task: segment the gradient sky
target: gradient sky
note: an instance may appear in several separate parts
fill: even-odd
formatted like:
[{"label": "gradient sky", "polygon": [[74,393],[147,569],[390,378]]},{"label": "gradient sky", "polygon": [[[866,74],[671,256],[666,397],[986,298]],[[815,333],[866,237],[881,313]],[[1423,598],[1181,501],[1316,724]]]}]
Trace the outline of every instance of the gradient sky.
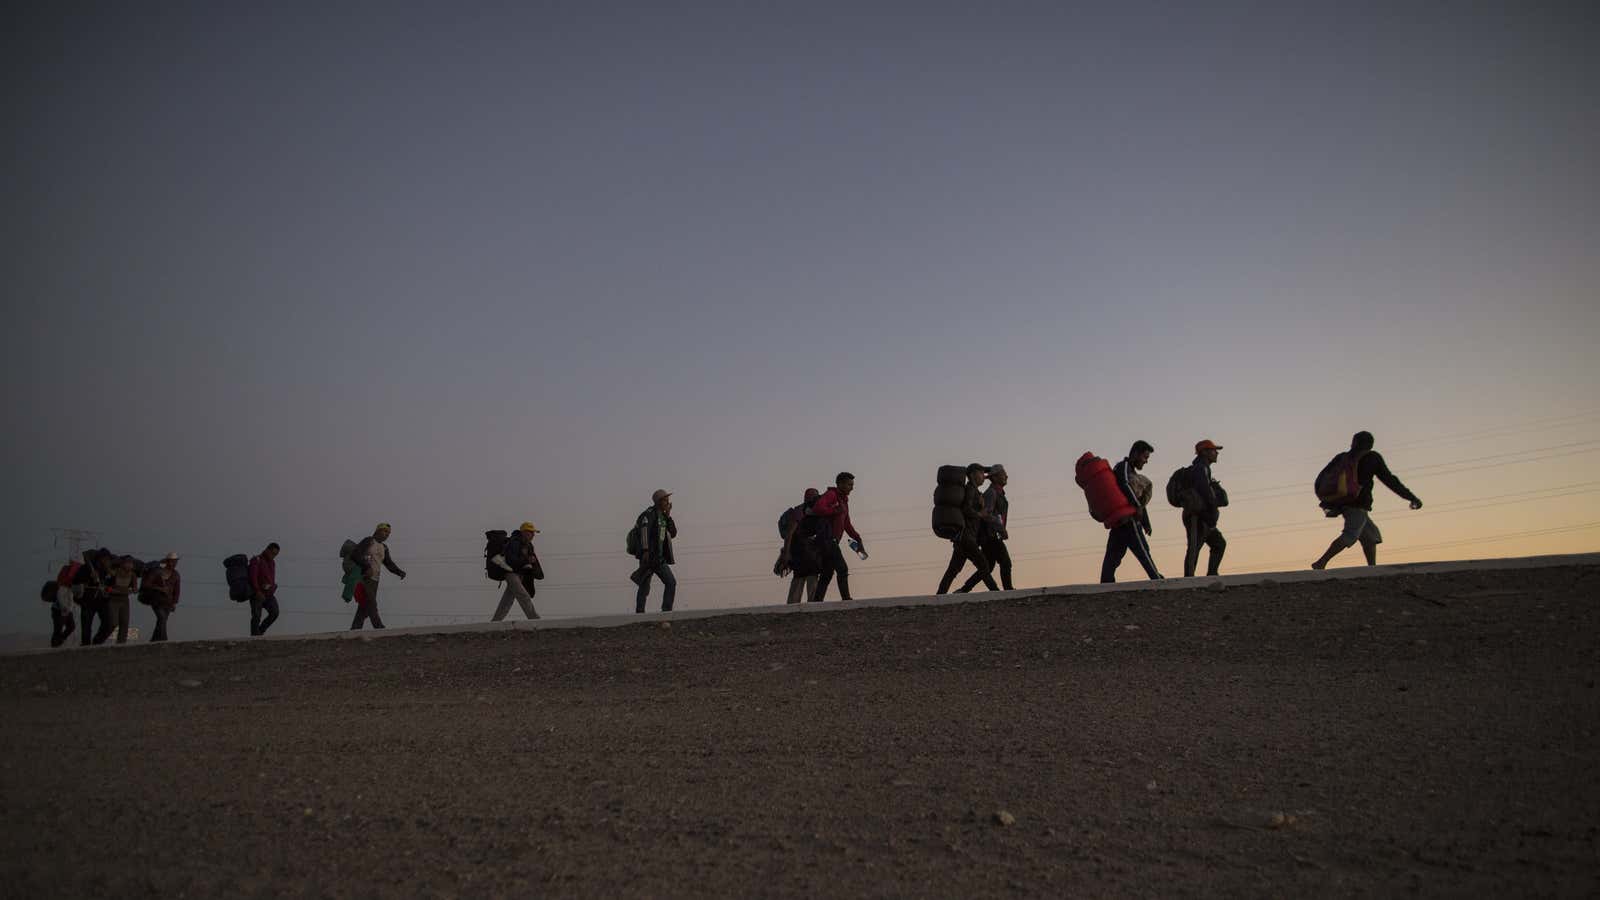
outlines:
[{"label": "gradient sky", "polygon": [[[1215,473],[1232,492],[1227,572],[1304,567],[1332,538],[1308,487],[1318,467],[1364,427],[1428,507],[1418,514],[1379,489],[1387,561],[1600,550],[1599,254],[1600,28],[1589,4],[1104,4],[583,4],[48,4],[8,7],[4,240],[5,497],[0,572],[18,599],[0,607],[0,632],[48,629],[35,591],[59,553],[51,527],[95,528],[117,552],[183,554],[186,591],[173,636],[244,634],[248,611],[225,600],[219,558],[281,541],[282,632],[343,627],[335,546],[392,521],[391,548],[413,577],[384,587],[389,624],[486,620],[498,593],[481,572],[482,530],[535,520],[547,572],[536,602],[547,616],[632,610],[622,535],[657,486],[678,492],[680,608],[779,602],[785,586],[771,575],[778,512],[843,468],[858,474],[854,516],[874,555],[852,569],[858,597],[931,592],[949,553],[926,524],[936,465],[977,460],[1008,465],[1019,587],[1094,580],[1104,540],[1071,476],[1084,449],[1118,459],[1135,437],[1153,441],[1158,486],[1201,436],[1226,445]],[[1182,552],[1177,510],[1156,508],[1158,564],[1178,574]]]}]

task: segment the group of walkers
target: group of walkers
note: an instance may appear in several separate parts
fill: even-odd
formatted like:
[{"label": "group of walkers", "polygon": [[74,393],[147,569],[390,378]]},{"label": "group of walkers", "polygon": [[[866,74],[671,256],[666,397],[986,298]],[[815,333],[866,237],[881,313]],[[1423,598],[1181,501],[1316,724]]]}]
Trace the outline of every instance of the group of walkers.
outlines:
[{"label": "group of walkers", "polygon": [[[168,620],[179,604],[181,583],[176,552],[149,563],[99,547],[66,564],[40,594],[50,607],[53,628],[51,646],[60,647],[77,628],[83,645],[127,641],[132,599],[151,608],[156,621],[150,641],[166,641]],[[966,564],[974,568],[957,592],[970,592],[980,583],[992,591],[1013,589],[1013,567],[1008,548],[1009,474],[1002,464],[943,467],[935,500],[935,532],[952,543],[950,559],[936,592],[947,594]],[[868,558],[864,540],[850,519],[849,505],[856,476],[841,471],[827,490],[806,489],[801,503],[784,511],[777,522],[781,545],[773,574],[790,577],[786,603],[823,602],[835,582],[842,601],[852,600],[843,540],[860,559]],[[1321,570],[1339,553],[1359,542],[1369,565],[1375,565],[1382,534],[1371,516],[1373,483],[1380,481],[1419,510],[1423,503],[1391,473],[1369,432],[1362,431],[1320,471],[1314,486],[1324,515],[1344,520],[1340,534],[1310,567]],[[1097,463],[1102,491],[1097,495],[1080,468],[1079,482],[1089,494],[1091,513],[1108,528],[1099,581],[1111,584],[1124,557],[1131,552],[1150,579],[1163,579],[1150,553],[1152,481],[1142,473],[1155,451],[1149,442],[1138,439],[1113,467],[1087,453],[1079,464]],[[1218,575],[1227,544],[1218,524],[1229,495],[1211,471],[1224,447],[1209,439],[1196,442],[1193,462],[1173,472],[1166,485],[1167,501],[1180,509],[1185,536],[1184,577],[1195,575],[1201,550],[1208,549],[1206,575]],[[626,551],[634,560],[635,612],[644,614],[652,581],[662,583],[661,611],[672,611],[676,597],[673,543],[678,535],[670,491],[657,489],[627,534]],[[491,621],[503,621],[515,602],[530,620],[540,619],[534,605],[537,581],[545,575],[532,541],[540,529],[525,521],[514,531],[486,531],[486,576],[505,585]],[[392,526],[382,522],[360,542],[346,540],[340,548],[342,600],[357,604],[350,630],[385,628],[378,608],[379,583],[385,569],[400,579],[407,577],[387,545]],[[264,636],[279,616],[276,563],[281,547],[274,541],[254,556],[236,555],[224,560],[230,599],[249,603],[251,636]],[[75,622],[74,609],[82,611],[82,624]]]}]

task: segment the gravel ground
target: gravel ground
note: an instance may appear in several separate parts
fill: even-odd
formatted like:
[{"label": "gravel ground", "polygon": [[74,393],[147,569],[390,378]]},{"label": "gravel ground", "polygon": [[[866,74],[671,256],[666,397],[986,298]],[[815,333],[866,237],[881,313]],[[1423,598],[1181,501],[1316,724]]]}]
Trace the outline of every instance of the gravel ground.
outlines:
[{"label": "gravel ground", "polygon": [[413,896],[872,896],[1421,894],[1594,896],[1600,889],[1600,609],[1600,567],[1579,567],[1038,599],[798,616],[740,616],[618,628],[396,637],[381,640],[176,643],[0,659],[0,883],[12,897]]}]

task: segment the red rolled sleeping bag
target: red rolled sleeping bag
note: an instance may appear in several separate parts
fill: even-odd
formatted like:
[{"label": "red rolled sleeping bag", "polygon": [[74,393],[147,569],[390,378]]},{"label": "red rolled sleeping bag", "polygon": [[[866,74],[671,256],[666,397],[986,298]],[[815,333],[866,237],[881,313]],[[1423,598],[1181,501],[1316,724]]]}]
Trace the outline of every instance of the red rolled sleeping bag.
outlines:
[{"label": "red rolled sleeping bag", "polygon": [[1078,485],[1084,489],[1091,516],[1109,529],[1137,514],[1137,508],[1133,506],[1117,484],[1111,465],[1104,459],[1096,456],[1091,452],[1085,452],[1077,462],[1075,479]]}]

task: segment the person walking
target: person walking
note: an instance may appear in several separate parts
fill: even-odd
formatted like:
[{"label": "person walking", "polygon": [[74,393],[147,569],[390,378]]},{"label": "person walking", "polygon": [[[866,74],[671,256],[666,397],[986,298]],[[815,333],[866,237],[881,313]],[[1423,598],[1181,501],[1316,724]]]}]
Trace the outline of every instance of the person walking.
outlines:
[{"label": "person walking", "polygon": [[783,536],[784,543],[778,563],[780,570],[788,569],[792,575],[786,599],[787,604],[797,604],[801,602],[802,591],[808,601],[815,600],[820,568],[814,533],[808,533],[805,527],[807,514],[820,496],[820,492],[813,488],[807,488],[801,504],[790,509],[785,515],[786,523]]},{"label": "person walking", "polygon": [[1196,457],[1188,471],[1184,505],[1181,518],[1186,534],[1186,548],[1183,572],[1185,577],[1194,577],[1201,546],[1209,546],[1207,576],[1217,576],[1227,542],[1218,528],[1221,506],[1226,505],[1226,493],[1213,477],[1211,467],[1217,460],[1221,446],[1206,438],[1195,445]]},{"label": "person walking", "polygon": [[[946,594],[965,562],[971,561],[975,568],[975,575],[990,591],[999,590],[991,574],[992,567],[980,545],[981,533],[990,516],[986,513],[981,489],[989,471],[982,464],[972,463],[966,469],[966,481],[962,506],[965,522],[963,529],[952,541],[952,555],[938,586],[937,594]],[[957,592],[969,592],[977,581],[970,581]]]},{"label": "person walking", "polygon": [[510,610],[513,599],[520,606],[527,619],[536,620],[540,618],[533,605],[534,581],[543,577],[543,572],[532,543],[533,536],[540,531],[530,522],[524,522],[509,538],[500,556],[494,560],[506,573],[504,590],[491,620],[497,622],[505,619]]},{"label": "person walking", "polygon": [[87,646],[92,643],[96,630],[92,627],[96,617],[100,619],[102,627],[106,626],[108,596],[105,589],[112,576],[113,556],[107,548],[103,547],[85,555],[85,563],[74,576],[74,584],[82,590],[77,602],[82,613],[79,629],[81,646]]},{"label": "person walking", "polygon": [[111,632],[115,629],[118,644],[126,643],[129,628],[130,608],[130,598],[138,592],[139,578],[132,557],[125,556],[118,558],[112,570],[110,579],[105,582],[106,603],[100,626],[94,637],[93,644],[103,644],[109,639]]},{"label": "person walking", "polygon": [[630,578],[637,585],[636,600],[636,614],[645,613],[651,577],[659,578],[663,586],[661,611],[668,612],[673,609],[677,584],[671,567],[675,562],[672,544],[678,533],[672,515],[671,492],[659,488],[652,495],[652,505],[638,516],[633,532],[639,566]]},{"label": "person walking", "polygon": [[1153,446],[1146,441],[1136,440],[1131,447],[1128,456],[1113,467],[1116,483],[1137,512],[1112,525],[1108,530],[1107,545],[1101,569],[1101,583],[1114,583],[1116,570],[1127,552],[1132,551],[1151,580],[1163,580],[1151,557],[1146,537],[1153,533],[1148,513],[1147,505],[1133,486],[1133,475],[1147,464],[1153,452]]},{"label": "person walking", "polygon": [[817,521],[810,524],[817,530],[816,545],[820,552],[822,569],[813,602],[825,602],[828,587],[837,579],[841,601],[848,602],[852,600],[848,582],[849,570],[839,544],[844,535],[848,534],[852,539],[851,548],[864,557],[866,552],[864,540],[854,527],[849,514],[848,502],[855,485],[855,476],[849,472],[841,472],[836,475],[835,485],[823,493],[811,507],[810,516]]},{"label": "person walking", "polygon": [[1397,495],[1409,501],[1411,510],[1420,510],[1424,504],[1389,469],[1380,453],[1374,450],[1375,438],[1370,432],[1362,431],[1353,435],[1350,450],[1335,457],[1328,467],[1354,464],[1355,480],[1360,489],[1348,498],[1325,500],[1321,503],[1327,517],[1342,517],[1344,524],[1340,535],[1333,540],[1324,554],[1310,565],[1313,570],[1323,570],[1338,553],[1356,543],[1360,543],[1369,566],[1377,564],[1377,547],[1383,540],[1380,530],[1371,518],[1374,480],[1380,481]]},{"label": "person walking", "polygon": [[352,561],[362,570],[362,581],[357,587],[357,608],[350,630],[360,630],[369,619],[374,629],[385,628],[380,616],[377,602],[381,569],[386,568],[403,581],[406,577],[406,572],[398,566],[387,546],[386,542],[393,530],[388,523],[379,523],[371,536],[363,539],[351,554]]},{"label": "person walking", "polygon": [[151,637],[151,642],[168,641],[167,623],[178,602],[182,582],[177,569],[178,555],[170,551],[163,559],[160,565],[147,571],[141,583],[140,600],[151,608],[156,618],[156,624]]},{"label": "person walking", "polygon": [[[980,528],[980,546],[987,561],[999,571],[1002,590],[1013,591],[1012,574],[1013,565],[1005,542],[1009,538],[1006,526],[1009,509],[1005,488],[1008,483],[1008,474],[1003,465],[993,464],[988,467],[989,486],[983,494],[983,508],[987,516]],[[963,585],[959,592],[971,592],[982,579],[981,574],[974,572]]]},{"label": "person walking", "polygon": [[69,639],[76,627],[74,609],[77,599],[82,595],[83,589],[75,580],[84,563],[69,559],[58,572],[51,604],[52,632],[51,647],[59,647]]},{"label": "person walking", "polygon": [[[275,567],[275,561],[280,552],[280,544],[271,541],[260,554],[250,560],[248,566],[250,593],[249,601],[251,614],[250,632],[252,636],[263,636],[279,616],[279,606],[276,596],[277,585]],[[264,610],[267,617],[261,617]]]}]

